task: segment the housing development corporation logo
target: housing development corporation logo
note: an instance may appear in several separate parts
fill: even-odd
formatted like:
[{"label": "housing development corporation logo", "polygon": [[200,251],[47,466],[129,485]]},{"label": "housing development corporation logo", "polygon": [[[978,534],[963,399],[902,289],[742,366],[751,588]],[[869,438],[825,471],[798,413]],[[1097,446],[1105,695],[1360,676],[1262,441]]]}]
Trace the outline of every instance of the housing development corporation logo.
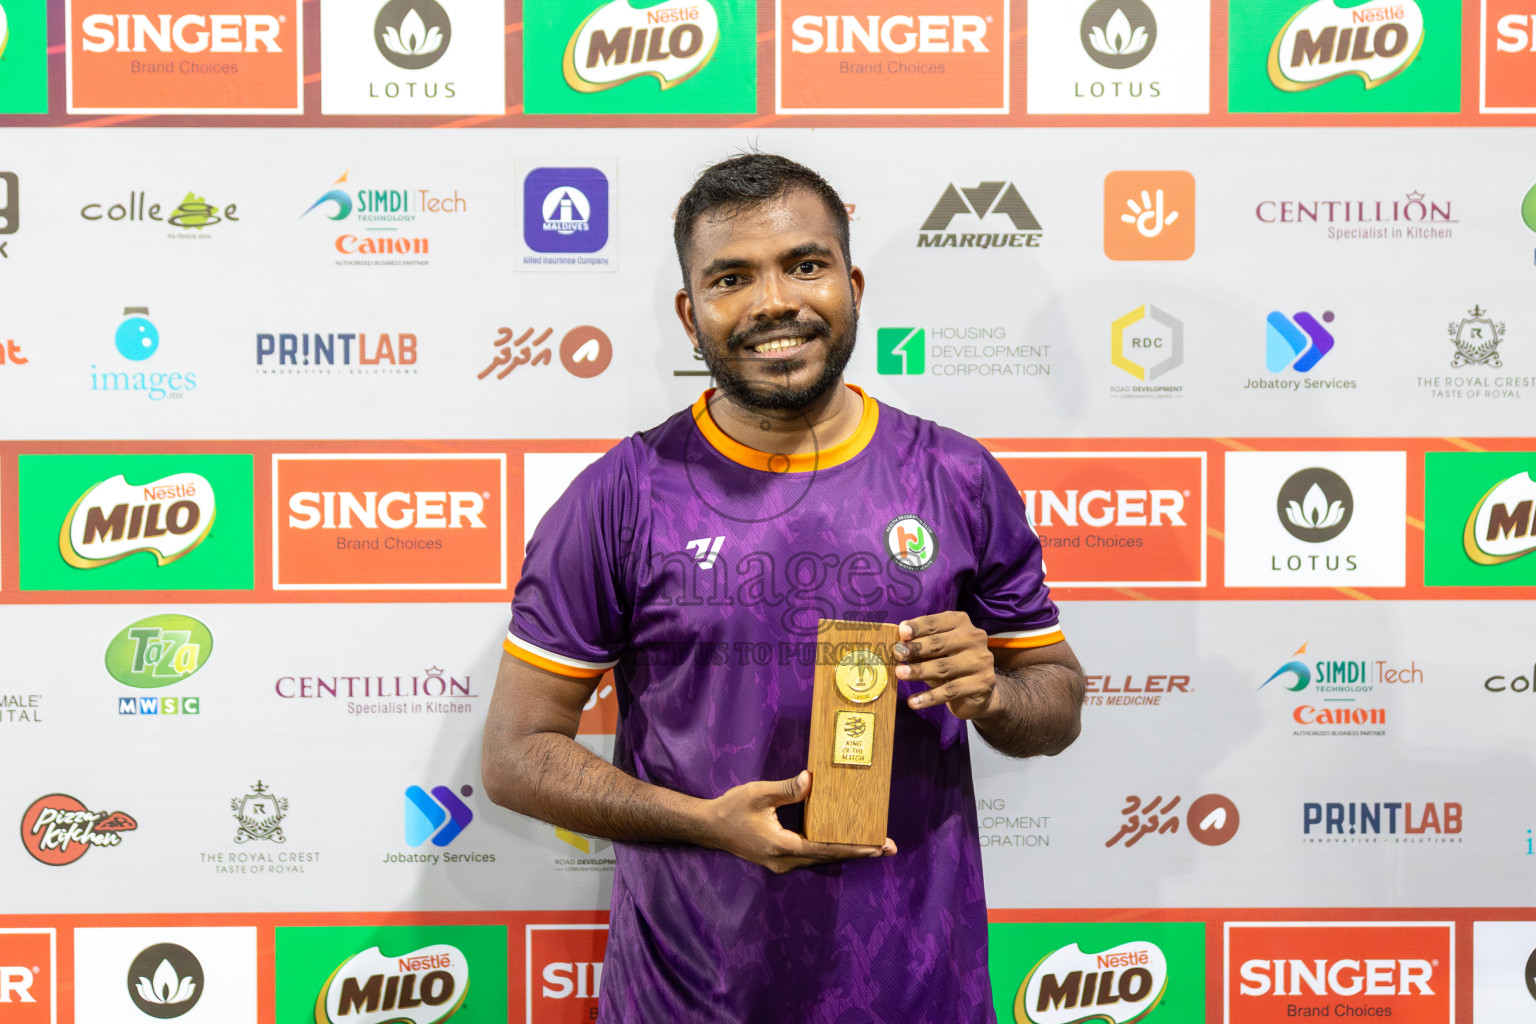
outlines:
[{"label": "housing development corporation logo", "polygon": [[22,815],[19,832],[23,846],[34,859],[49,866],[61,866],[73,863],[95,848],[111,848],[122,844],[124,834],[138,829],[138,822],[124,811],[92,811],[72,795],[53,793],[34,800]]},{"label": "housing development corporation logo", "polygon": [[998,923],[989,925],[989,964],[998,1006],[1013,1006],[1010,1020],[1019,1024],[1127,1024],[1144,1021],[1154,1024],[1208,1019],[1205,1010],[1204,924],[1158,922],[1138,924],[1071,923]]},{"label": "housing development corporation logo", "polygon": [[1536,113],[1536,11],[1527,0],[1487,0],[1482,4],[1480,106],[1482,113]]},{"label": "housing development corporation logo", "polygon": [[878,328],[877,333],[877,355],[876,367],[878,373],[906,375],[923,373],[926,365],[926,334],[923,328]]},{"label": "housing development corporation logo", "polygon": [[519,270],[617,270],[617,246],[611,244],[612,165],[606,171],[596,167],[533,167],[523,176],[521,254]]},{"label": "housing development corporation logo", "polygon": [[225,13],[188,0],[160,0],[144,5],[126,5],[117,0],[70,0],[66,16],[68,67],[66,75],[68,113],[226,114],[299,113],[302,108],[302,20],[299,0],[253,0],[239,13]]},{"label": "housing development corporation logo", "polygon": [[1050,343],[1036,344],[1023,341],[1005,325],[940,325],[927,327],[878,328],[876,339],[876,371],[881,374],[902,375],[930,375],[936,377],[1044,377],[1051,374]]},{"label": "housing development corporation logo", "polygon": [[1106,176],[1104,190],[1104,252],[1111,260],[1185,260],[1193,255],[1195,248],[1195,180],[1192,174],[1182,171],[1116,171]]},{"label": "housing development corporation logo", "polygon": [[933,0],[840,0],[830,6],[811,0],[778,0],[776,108],[779,113],[958,114],[1008,113],[1009,107],[1009,4],[999,0],[962,0],[936,4]]},{"label": "housing development corporation logo", "polygon": [[324,114],[499,114],[505,111],[505,20],[502,8],[456,0],[360,0],[354,3],[321,5],[320,24],[325,44],[321,53],[321,107]]},{"label": "housing development corporation logo", "polygon": [[1470,585],[1503,586],[1536,584],[1536,558],[1527,557],[1536,551],[1536,485],[1531,472],[1536,466],[1536,453],[1512,452],[1429,452],[1425,462],[1425,582],[1429,585]]},{"label": "housing development corporation logo", "polygon": [[[920,227],[916,247],[999,248],[1039,247],[1043,238],[1043,229],[1016,186],[1010,180],[984,181],[973,187],[958,187],[949,183]],[[1010,223],[1014,231],[1005,230]]]}]

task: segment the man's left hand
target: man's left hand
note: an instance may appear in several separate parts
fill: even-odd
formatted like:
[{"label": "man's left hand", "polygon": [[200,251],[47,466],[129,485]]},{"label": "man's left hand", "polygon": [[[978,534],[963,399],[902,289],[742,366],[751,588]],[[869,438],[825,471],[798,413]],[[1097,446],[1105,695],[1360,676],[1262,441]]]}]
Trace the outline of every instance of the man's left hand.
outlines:
[{"label": "man's left hand", "polygon": [[912,696],[907,703],[914,711],[945,704],[958,719],[967,720],[983,716],[992,706],[996,681],[994,658],[988,646],[986,632],[973,625],[966,613],[957,610],[905,620],[899,626],[901,640],[892,651],[898,662],[896,673],[898,679],[920,681],[930,688],[928,692]]}]

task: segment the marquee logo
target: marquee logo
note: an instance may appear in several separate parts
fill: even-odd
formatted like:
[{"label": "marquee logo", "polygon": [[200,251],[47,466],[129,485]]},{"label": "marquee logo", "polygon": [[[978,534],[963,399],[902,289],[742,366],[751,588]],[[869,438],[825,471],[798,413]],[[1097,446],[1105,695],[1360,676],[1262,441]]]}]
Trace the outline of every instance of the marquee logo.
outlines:
[{"label": "marquee logo", "polygon": [[1425,36],[1424,16],[1415,0],[1393,0],[1389,3],[1340,8],[1335,0],[1317,0],[1297,12],[1276,37],[1269,57],[1268,70],[1271,81],[1280,89],[1294,91],[1308,90],[1346,75],[1359,75],[1366,89],[1373,89],[1406,70],[1418,55]]},{"label": "marquee logo", "polygon": [[197,473],[178,473],[141,485],[130,484],[122,474],[97,484],[84,493],[69,512],[59,534],[59,550],[66,563],[85,570],[109,564],[138,552],[152,552],[161,566],[186,556],[206,539],[214,521],[216,509],[214,491],[208,480]]},{"label": "marquee logo", "polygon": [[1024,979],[1013,1001],[1014,1020],[1023,1024],[1079,1024],[1086,1021],[1125,1024],[1143,1019],[1155,1009],[1168,988],[1169,970],[1167,959],[1156,943],[1135,940],[1094,953],[1085,952],[1077,942],[1056,950],[1039,962]]},{"label": "marquee logo", "polygon": [[80,801],[69,795],[56,793],[37,798],[22,815],[20,830],[22,844],[34,859],[50,866],[63,866],[77,861],[93,848],[119,846],[125,832],[137,830],[138,824],[133,817],[122,811],[91,811]]},{"label": "marquee logo", "polygon": [[109,675],[123,685],[143,689],[158,688],[185,681],[203,667],[211,653],[214,638],[208,628],[197,619],[185,615],[163,614],[142,619],[122,629],[108,644],[105,654],[105,666]]},{"label": "marquee logo", "polygon": [[1521,472],[1498,482],[1478,501],[1467,518],[1462,545],[1468,557],[1479,565],[1498,565],[1515,560],[1536,551],[1536,522],[1533,518],[1533,511],[1536,507],[1536,483],[1528,472]]},{"label": "marquee logo", "polygon": [[110,0],[69,0],[66,13],[69,65],[66,77],[69,113],[229,114],[300,113],[302,105],[302,19],[298,0],[247,0],[209,13],[207,6],[190,0],[157,0],[146,8]]},{"label": "marquee logo", "polygon": [[1482,54],[1480,108],[1483,113],[1536,113],[1536,6],[1528,0],[1484,0],[1482,7]]},{"label": "marquee logo", "polygon": [[608,926],[601,924],[573,923],[548,925],[527,925],[525,933],[526,960],[524,985],[530,1008],[528,1024],[554,1024],[595,1018],[608,936]]},{"label": "marquee logo", "polygon": [[56,933],[54,929],[18,929],[0,929],[0,1015],[9,1024],[53,1024],[56,1020]]},{"label": "marquee logo", "polygon": [[378,945],[351,956],[340,965],[322,987],[313,1007],[316,1024],[437,1024],[453,1016],[463,1004],[471,981],[468,959],[459,948],[446,944],[434,944],[394,956],[385,956]]},{"label": "marquee logo", "polygon": [[[984,181],[976,186],[959,188],[949,183],[919,229],[916,247],[952,247],[975,248],[1039,247],[1044,231],[1014,184],[1007,181]],[[976,226],[1001,227],[1005,221],[1013,226],[1014,231],[973,233]],[[957,217],[962,218],[959,233],[950,231]]]}]

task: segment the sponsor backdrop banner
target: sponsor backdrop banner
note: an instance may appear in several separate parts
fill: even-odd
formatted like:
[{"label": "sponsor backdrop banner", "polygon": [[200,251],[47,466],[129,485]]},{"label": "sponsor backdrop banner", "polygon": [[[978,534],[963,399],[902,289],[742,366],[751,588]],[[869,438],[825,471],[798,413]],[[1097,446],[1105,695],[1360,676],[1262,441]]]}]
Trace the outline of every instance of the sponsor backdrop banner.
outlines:
[{"label": "sponsor backdrop banner", "polygon": [[[591,1021],[603,974],[614,845],[498,809],[479,779],[480,738],[526,540],[565,487],[613,442],[687,407],[711,382],[676,321],[672,215],[678,196],[709,162],[754,147],[807,161],[841,190],[867,286],[849,378],[875,397],[982,438],[1021,493],[1089,685],[1082,737],[1062,757],[1017,763],[973,744],[997,1018],[1004,1024],[1346,1018],[1503,1023],[1536,1015],[1535,657],[1525,604],[1536,588],[1536,142],[1536,6],[1513,1],[1173,0],[846,0],[561,0],[525,5],[444,0],[164,2],[0,0],[0,739],[4,743],[0,1024]],[[577,741],[611,757],[619,703],[607,676],[583,711]],[[685,553],[727,588],[744,572],[727,536]],[[800,577],[776,595],[789,607],[822,608],[828,580]]]}]

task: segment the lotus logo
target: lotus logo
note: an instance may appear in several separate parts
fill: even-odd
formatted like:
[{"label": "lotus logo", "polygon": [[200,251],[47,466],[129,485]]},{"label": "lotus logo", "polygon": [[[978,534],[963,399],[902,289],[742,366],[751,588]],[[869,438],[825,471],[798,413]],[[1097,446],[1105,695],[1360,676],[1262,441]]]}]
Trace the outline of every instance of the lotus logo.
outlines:
[{"label": "lotus logo", "polygon": [[1286,480],[1277,496],[1277,511],[1282,525],[1292,537],[1307,543],[1321,543],[1332,539],[1342,533],[1349,524],[1353,509],[1353,497],[1347,483],[1338,474],[1326,469],[1314,467],[1299,471]]},{"label": "lotus logo", "polygon": [[1373,89],[1403,72],[1417,57],[1425,36],[1423,12],[1414,0],[1394,0],[1392,4],[1339,6],[1337,0],[1318,0],[1302,8],[1285,24],[1275,39],[1268,58],[1268,76],[1277,88],[1291,92],[1308,90],[1351,74],[1360,76],[1366,89]]},{"label": "lotus logo", "polygon": [[182,1016],[193,1008],[201,997],[204,978],[203,970],[196,956],[183,946],[171,943],[161,943],[146,948],[136,956],[128,971],[129,996],[138,1008],[148,1016],[159,1019],[169,1019]]},{"label": "lotus logo", "polygon": [[468,961],[461,949],[446,944],[434,944],[395,956],[385,956],[377,945],[345,960],[324,984],[317,998],[314,1017],[316,1024],[439,1024],[454,1015],[463,1004],[470,981]]},{"label": "lotus logo", "polygon": [[1149,7],[1140,0],[1099,0],[1089,7],[1082,20],[1080,31],[1084,51],[1100,65],[1114,69],[1125,69],[1140,63],[1151,53],[1156,40],[1157,30],[1156,21]]},{"label": "lotus logo", "polygon": [[196,473],[177,473],[146,484],[130,484],[121,474],[90,487],[77,501],[66,516],[59,535],[59,549],[65,561],[76,568],[89,569],[109,564],[139,552],[152,552],[161,566],[186,556],[207,538],[215,517],[214,490],[207,479]]},{"label": "lotus logo", "polygon": [[569,41],[563,59],[563,75],[570,88],[587,93],[605,90],[645,75],[655,76],[662,90],[670,89],[700,71],[711,59],[720,40],[719,16],[710,0],[674,0],[637,11],[628,0],[612,0],[597,9],[583,21]]},{"label": "lotus logo", "polygon": [[391,0],[379,10],[374,27],[375,41],[381,54],[394,65],[405,69],[418,70],[432,65],[445,54],[451,37],[451,23],[445,10],[434,0]]},{"label": "lotus logo", "polygon": [[1166,956],[1156,944],[1146,941],[1132,941],[1095,953],[1084,952],[1077,942],[1056,950],[1035,966],[1025,978],[1014,999],[1014,1019],[1021,1024],[1086,1024],[1090,1022],[1125,1024],[1143,1019],[1157,1006],[1166,991],[1169,973]]},{"label": "lotus logo", "polygon": [[1464,531],[1464,549],[1469,558],[1481,565],[1498,565],[1524,556],[1536,550],[1536,532],[1533,528],[1533,510],[1536,506],[1536,483],[1528,472],[1522,472],[1499,482],[1480,499],[1468,517]]}]

